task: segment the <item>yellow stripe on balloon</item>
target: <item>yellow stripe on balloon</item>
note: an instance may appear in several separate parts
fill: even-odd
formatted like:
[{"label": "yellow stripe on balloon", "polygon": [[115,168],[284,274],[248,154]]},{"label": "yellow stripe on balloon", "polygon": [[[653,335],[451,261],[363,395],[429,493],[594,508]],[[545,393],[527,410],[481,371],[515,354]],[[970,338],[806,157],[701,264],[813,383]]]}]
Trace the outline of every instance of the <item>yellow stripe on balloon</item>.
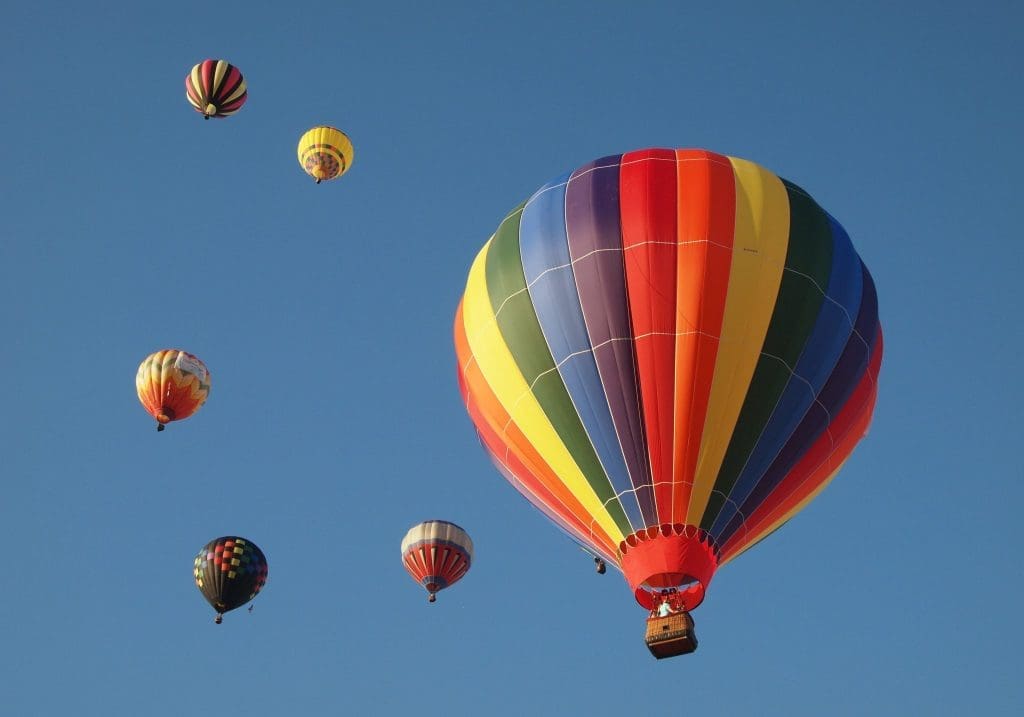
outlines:
[{"label": "yellow stripe on balloon", "polygon": [[687,518],[688,524],[699,525],[706,507],[758,361],[774,308],[783,272],[788,244],[790,222],[788,196],[781,180],[769,171],[751,162],[730,157],[736,183],[736,214],[733,252],[721,335]]},{"label": "yellow stripe on balloon", "polygon": [[203,63],[198,63],[193,68],[191,72],[191,83],[193,87],[201,97],[203,85],[201,78],[201,74],[200,70]]},{"label": "yellow stripe on balloon", "polygon": [[247,91],[247,82],[243,79],[238,85],[232,94],[222,100],[222,104],[227,105],[236,100]]},{"label": "yellow stripe on balloon", "polygon": [[223,60],[218,60],[215,66],[214,75],[212,85],[210,88],[211,95],[215,96],[219,93],[221,86],[229,65],[230,64]]},{"label": "yellow stripe on balloon", "polygon": [[584,476],[538,402],[504,340],[497,322],[486,284],[486,257],[491,245],[490,239],[477,256],[470,270],[464,297],[463,312],[467,338],[473,356],[485,380],[517,426],[543,459],[612,540],[618,543],[625,537]]}]

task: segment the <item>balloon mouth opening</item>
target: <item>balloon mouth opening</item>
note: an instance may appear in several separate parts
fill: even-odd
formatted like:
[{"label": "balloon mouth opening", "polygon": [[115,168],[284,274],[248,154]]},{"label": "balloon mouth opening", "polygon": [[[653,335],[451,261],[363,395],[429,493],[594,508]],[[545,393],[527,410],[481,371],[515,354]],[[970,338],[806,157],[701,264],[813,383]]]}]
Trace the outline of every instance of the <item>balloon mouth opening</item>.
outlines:
[{"label": "balloon mouth opening", "polygon": [[685,573],[661,573],[648,577],[643,586],[651,590],[661,590],[685,587],[701,582],[693,576]]},{"label": "balloon mouth opening", "polygon": [[207,104],[204,111],[204,119],[208,119],[212,116],[217,114],[217,109],[215,105],[211,104]]},{"label": "balloon mouth opening", "polygon": [[623,572],[639,605],[651,611],[666,595],[687,610],[693,610],[703,601],[706,589],[718,565],[717,547],[705,532],[694,526],[676,525],[650,529],[633,534],[620,544]]},{"label": "balloon mouth opening", "polygon": [[703,583],[694,579],[690,576],[678,574],[663,574],[659,576],[653,576],[650,581],[638,587],[634,594],[639,604],[649,610],[655,609],[663,601],[667,600],[677,609],[693,610],[702,603],[705,593],[705,587]]},{"label": "balloon mouth opening", "polygon": [[161,426],[174,420],[175,418],[175,412],[171,409],[166,407],[162,407],[155,417],[158,422]]}]

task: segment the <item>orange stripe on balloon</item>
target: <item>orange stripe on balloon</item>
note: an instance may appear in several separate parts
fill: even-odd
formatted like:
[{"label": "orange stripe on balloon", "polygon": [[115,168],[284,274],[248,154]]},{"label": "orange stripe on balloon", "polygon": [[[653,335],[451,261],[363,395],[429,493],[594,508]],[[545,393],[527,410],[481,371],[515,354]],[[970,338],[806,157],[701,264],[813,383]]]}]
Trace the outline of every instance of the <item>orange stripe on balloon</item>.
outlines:
[{"label": "orange stripe on balloon", "polygon": [[675,345],[675,371],[672,524],[685,524],[716,360],[730,272],[735,224],[735,181],[731,162],[724,156],[701,150],[677,150],[677,242]]}]

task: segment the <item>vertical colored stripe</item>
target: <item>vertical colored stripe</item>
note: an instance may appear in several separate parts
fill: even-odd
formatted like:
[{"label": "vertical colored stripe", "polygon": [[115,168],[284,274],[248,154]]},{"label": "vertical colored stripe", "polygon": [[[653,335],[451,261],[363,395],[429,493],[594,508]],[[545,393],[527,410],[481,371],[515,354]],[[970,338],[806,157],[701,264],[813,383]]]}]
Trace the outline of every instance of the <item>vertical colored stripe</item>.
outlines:
[{"label": "vertical colored stripe", "polygon": [[609,474],[624,506],[629,505],[633,530],[639,530],[646,526],[646,517],[654,512],[653,498],[647,486],[647,476],[637,403],[632,331],[627,309],[620,224],[619,179],[620,156],[611,156],[586,165],[573,174],[566,193],[566,221],[569,249],[583,317],[600,379],[600,400],[606,408],[608,441],[617,455],[613,471],[609,468]]},{"label": "vertical colored stripe", "polygon": [[710,532],[721,510],[731,498],[732,490],[780,399],[815,324],[823,299],[822,287],[826,286],[832,262],[832,244],[827,217],[802,191],[785,182],[789,200],[791,223],[784,273],[763,347],[710,499],[699,527]]},{"label": "vertical colored stripe", "polygon": [[705,420],[724,313],[732,254],[735,223],[735,182],[731,163],[726,157],[699,150],[677,150],[677,214],[675,367],[672,524],[686,523],[702,431]]},{"label": "vertical colored stripe", "polygon": [[566,226],[583,315],[614,433],[627,476],[622,485],[613,477],[613,482],[621,493],[623,503],[636,503],[642,516],[632,526],[638,530],[657,520],[651,483],[637,381],[633,329],[628,310],[625,261],[621,224],[620,192],[622,155],[613,155],[586,165],[573,174],[566,193]]},{"label": "vertical colored stripe", "polygon": [[213,78],[216,65],[215,61],[208,60],[202,63],[200,71],[201,77],[200,87],[202,88],[204,99],[209,100],[213,93]]},{"label": "vertical colored stripe", "polygon": [[789,241],[789,203],[784,185],[776,176],[751,162],[730,157],[735,181],[735,223],[734,240],[721,334],[711,386],[696,470],[687,513],[687,524],[700,525],[751,381],[776,302]]},{"label": "vertical colored stripe", "polygon": [[230,67],[227,62],[221,60],[216,62],[214,66],[213,79],[208,88],[209,96],[219,102],[221,99],[221,90],[223,86],[225,77]]},{"label": "vertical colored stripe", "polygon": [[650,481],[656,508],[655,515],[646,517],[648,526],[667,521],[671,518],[674,373],[674,351],[676,276],[676,204],[677,200],[675,154],[672,150],[653,149],[628,153],[622,156],[620,175],[620,206],[622,241],[625,259],[626,292],[635,345],[636,379],[639,389],[649,462]]},{"label": "vertical colored stripe", "polygon": [[717,538],[737,513],[738,507],[746,500],[770,467],[809,410],[839,360],[854,326],[860,303],[863,278],[860,262],[844,230],[808,198],[811,203],[824,219],[828,234],[820,237],[814,244],[824,247],[831,245],[831,263],[826,280],[821,285],[809,278],[803,278],[808,293],[824,296],[814,326],[795,363],[782,394],[730,493],[730,500],[722,508],[711,531]]},{"label": "vertical colored stripe", "polygon": [[595,356],[595,348],[587,329],[580,293],[586,282],[579,277],[587,272],[572,261],[567,233],[567,190],[576,184],[564,176],[540,190],[524,208],[519,232],[523,269],[531,300],[541,330],[572,406],[597,457],[601,468],[594,466],[592,482],[599,493],[604,490],[620,504],[630,523],[629,533],[644,526],[637,502],[629,496],[632,486],[618,441]]}]

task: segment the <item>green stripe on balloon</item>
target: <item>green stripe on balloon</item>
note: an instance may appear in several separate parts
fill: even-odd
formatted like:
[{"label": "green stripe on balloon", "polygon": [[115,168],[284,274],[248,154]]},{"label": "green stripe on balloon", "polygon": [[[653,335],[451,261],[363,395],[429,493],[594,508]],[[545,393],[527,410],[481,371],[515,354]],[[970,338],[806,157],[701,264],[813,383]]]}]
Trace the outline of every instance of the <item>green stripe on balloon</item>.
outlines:
[{"label": "green stripe on balloon", "polygon": [[591,444],[555,364],[543,335],[527,288],[519,246],[519,227],[524,205],[520,205],[501,225],[492,240],[485,269],[488,292],[502,337],[542,409],[587,481],[624,535],[630,535],[632,529]]},{"label": "green stripe on balloon", "polygon": [[790,234],[784,270],[772,317],[760,356],[712,493],[701,521],[701,528],[710,531],[718,514],[731,492],[787,384],[816,322],[828,283],[832,260],[833,239],[827,215],[802,189],[784,180],[790,206]]}]

